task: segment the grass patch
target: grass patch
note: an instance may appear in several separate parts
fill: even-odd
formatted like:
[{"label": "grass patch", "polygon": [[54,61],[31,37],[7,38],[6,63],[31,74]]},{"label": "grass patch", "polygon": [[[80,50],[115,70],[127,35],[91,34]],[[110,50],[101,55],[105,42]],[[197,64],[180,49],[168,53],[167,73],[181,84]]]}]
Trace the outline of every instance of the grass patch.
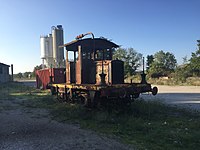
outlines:
[{"label": "grass patch", "polygon": [[83,128],[91,129],[99,133],[103,133],[109,135],[119,137],[123,142],[127,144],[131,144],[135,145],[139,149],[194,149],[200,146],[200,130],[199,132],[200,124],[200,119],[199,115],[179,109],[166,106],[160,103],[156,102],[147,102],[143,100],[135,101],[131,106],[124,110],[118,109],[119,110],[114,109],[109,111],[102,108],[93,110],[85,108],[83,106],[75,104],[59,103],[55,101],[52,97],[46,97],[37,101],[34,101],[35,107],[48,108],[50,112],[52,118],[60,122],[77,123]]},{"label": "grass patch", "polygon": [[26,91],[17,90],[13,90],[9,95],[16,98],[23,99],[21,104],[25,107],[36,108],[43,108],[48,109],[52,118],[56,120],[61,122],[74,123],[78,123],[83,128],[90,129],[95,131],[99,133],[103,133],[112,136],[119,137],[124,143],[128,144],[132,144],[139,149],[197,149],[200,145],[200,132],[199,130],[200,126],[200,118],[199,114],[195,113],[188,112],[185,110],[167,106],[157,102],[150,102],[142,100],[135,101],[132,105],[123,109],[113,109],[108,111],[104,108],[94,109],[88,109],[80,105],[76,104],[59,103],[55,101],[55,98],[49,95],[48,91],[40,91],[33,89],[29,92],[26,88],[23,89]]}]

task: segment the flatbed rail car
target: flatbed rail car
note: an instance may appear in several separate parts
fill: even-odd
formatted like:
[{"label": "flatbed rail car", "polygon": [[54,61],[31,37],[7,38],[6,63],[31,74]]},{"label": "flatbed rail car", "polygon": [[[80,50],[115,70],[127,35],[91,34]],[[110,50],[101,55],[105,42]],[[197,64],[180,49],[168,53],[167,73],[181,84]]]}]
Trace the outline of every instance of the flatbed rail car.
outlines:
[{"label": "flatbed rail car", "polygon": [[[118,45],[104,38],[94,38],[94,35],[92,33],[80,34],[74,41],[61,46],[66,48],[66,83],[62,83],[58,84],[51,83],[49,84],[51,91],[53,95],[57,95],[58,99],[70,102],[79,101],[87,105],[93,106],[106,100],[111,99],[121,100],[123,101],[130,102],[139,96],[141,93],[150,92],[154,95],[156,95],[158,91],[157,87],[152,88],[150,84],[146,82],[145,74],[143,68],[143,72],[141,75],[142,78],[141,83],[124,83],[124,62],[117,59],[113,61],[113,52],[115,48],[119,47]],[[68,59],[69,52],[72,52],[74,59],[70,61]],[[92,35],[92,38],[83,38],[84,36],[90,34]]]}]

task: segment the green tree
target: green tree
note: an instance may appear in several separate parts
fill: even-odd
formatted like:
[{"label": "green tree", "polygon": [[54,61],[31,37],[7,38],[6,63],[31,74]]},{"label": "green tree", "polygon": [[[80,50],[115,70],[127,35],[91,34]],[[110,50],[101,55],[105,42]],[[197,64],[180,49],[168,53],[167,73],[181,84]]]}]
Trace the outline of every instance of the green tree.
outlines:
[{"label": "green tree", "polygon": [[198,50],[194,53],[193,52],[190,60],[190,64],[191,70],[194,76],[200,76],[200,49]]},{"label": "green tree", "polygon": [[188,64],[188,60],[187,56],[186,56],[182,58],[183,60],[183,65],[186,64]]},{"label": "green tree", "polygon": [[177,82],[181,82],[182,83],[186,82],[186,79],[191,76],[191,73],[190,64],[183,64],[179,66],[178,66],[175,71],[174,76],[175,81]]},{"label": "green tree", "polygon": [[16,78],[20,79],[24,76],[23,75],[20,71],[18,74],[14,74],[14,78]]},{"label": "green tree", "polygon": [[118,59],[124,61],[126,61],[126,57],[127,53],[126,49],[120,48],[119,48],[115,50],[113,55],[113,59]]},{"label": "green tree", "polygon": [[23,75],[24,78],[29,78],[30,74],[32,77],[32,72],[24,72]]},{"label": "green tree", "polygon": [[147,55],[147,64],[146,62],[147,68],[146,66],[147,71],[148,71],[151,65],[154,61],[154,56],[152,55]]},{"label": "green tree", "polygon": [[177,61],[175,57],[172,53],[168,52],[165,53],[165,52],[161,50],[161,51],[158,52],[154,54],[154,60],[151,64],[149,69],[149,73],[151,76],[152,77],[156,77],[167,76],[173,72],[174,72],[175,69],[177,65]]},{"label": "green tree", "polygon": [[35,66],[32,73],[32,77],[35,77],[36,73],[36,70],[39,70],[43,68],[42,65],[43,64]]},{"label": "green tree", "polygon": [[113,57],[114,59],[118,59],[124,61],[124,69],[125,77],[131,76],[134,75],[136,70],[141,66],[142,54],[137,52],[132,48],[125,49],[123,48],[118,48],[114,53]]}]

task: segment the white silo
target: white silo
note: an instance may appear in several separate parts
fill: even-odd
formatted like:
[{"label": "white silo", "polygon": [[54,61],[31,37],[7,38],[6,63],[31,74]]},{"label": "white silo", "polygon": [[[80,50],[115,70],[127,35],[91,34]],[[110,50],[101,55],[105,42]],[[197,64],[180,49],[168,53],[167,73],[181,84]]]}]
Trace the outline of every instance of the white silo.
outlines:
[{"label": "white silo", "polygon": [[47,54],[46,47],[46,37],[44,36],[40,36],[40,42],[41,56],[42,61],[43,69],[46,64],[46,58]]},{"label": "white silo", "polygon": [[45,65],[46,67],[49,68],[50,68],[51,64],[53,64],[53,42],[52,35],[50,34],[46,36],[40,36],[40,40],[41,52],[41,56],[43,67],[43,69]]},{"label": "white silo", "polygon": [[47,51],[48,54],[47,59],[46,57],[47,61],[47,65],[49,69],[52,65],[53,63],[53,41],[52,34],[49,34],[47,39],[47,43],[46,41],[47,45],[48,49],[47,47],[48,53]]},{"label": "white silo", "polygon": [[53,54],[54,64],[56,68],[60,68],[65,66],[64,59],[64,48],[59,48],[59,46],[63,45],[64,41],[63,43],[63,30],[62,25],[57,25],[57,27],[53,26],[52,29],[53,45]]}]

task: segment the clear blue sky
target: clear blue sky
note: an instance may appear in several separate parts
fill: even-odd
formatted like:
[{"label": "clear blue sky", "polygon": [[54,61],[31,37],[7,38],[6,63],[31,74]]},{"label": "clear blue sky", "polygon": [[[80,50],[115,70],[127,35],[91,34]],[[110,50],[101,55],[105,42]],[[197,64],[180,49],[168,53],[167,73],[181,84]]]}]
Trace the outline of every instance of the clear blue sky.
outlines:
[{"label": "clear blue sky", "polygon": [[64,29],[64,39],[65,43],[69,42],[81,33],[85,33],[90,31],[94,33],[96,37],[102,36],[112,40],[118,44],[125,48],[132,47],[144,56],[152,54],[160,50],[168,51],[174,54],[179,63],[181,63],[184,56],[188,56],[189,59],[192,52],[196,51],[196,40],[200,38],[200,0],[0,0],[0,62],[8,64],[14,64],[14,73],[29,71],[33,70],[34,66],[41,64],[40,55],[40,35],[51,33],[51,26],[59,24],[62,24]]}]

